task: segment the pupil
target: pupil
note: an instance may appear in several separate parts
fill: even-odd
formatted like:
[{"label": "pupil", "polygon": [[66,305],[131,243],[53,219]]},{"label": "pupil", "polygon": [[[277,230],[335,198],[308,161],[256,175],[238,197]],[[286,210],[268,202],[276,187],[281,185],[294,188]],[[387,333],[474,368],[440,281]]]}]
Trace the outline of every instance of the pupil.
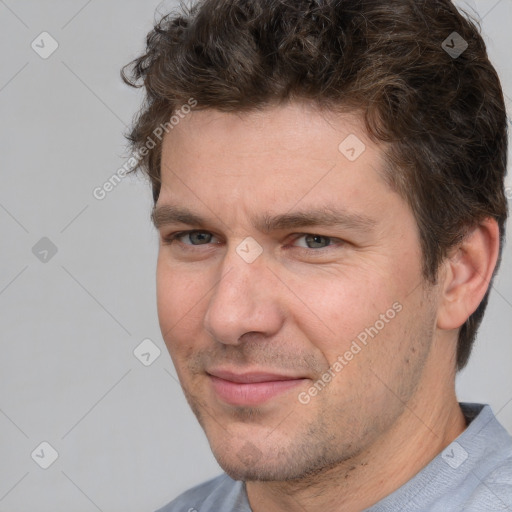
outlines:
[{"label": "pupil", "polygon": [[329,244],[330,240],[329,237],[327,237],[319,235],[309,235],[307,238],[307,245],[311,248],[325,247],[325,246]]},{"label": "pupil", "polygon": [[197,233],[192,233],[190,236],[192,243],[197,245],[210,242],[211,236],[209,233],[201,232],[195,232]]}]

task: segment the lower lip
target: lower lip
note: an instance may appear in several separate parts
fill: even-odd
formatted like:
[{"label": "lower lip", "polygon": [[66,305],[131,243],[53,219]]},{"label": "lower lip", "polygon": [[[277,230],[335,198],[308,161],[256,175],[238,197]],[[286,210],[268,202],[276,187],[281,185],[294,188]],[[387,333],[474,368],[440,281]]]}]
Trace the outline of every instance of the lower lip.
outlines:
[{"label": "lower lip", "polygon": [[210,376],[213,388],[216,393],[223,401],[235,406],[252,406],[262,404],[277,396],[298,386],[303,383],[305,379],[300,379],[273,381],[250,383],[239,383],[226,380],[212,376]]}]

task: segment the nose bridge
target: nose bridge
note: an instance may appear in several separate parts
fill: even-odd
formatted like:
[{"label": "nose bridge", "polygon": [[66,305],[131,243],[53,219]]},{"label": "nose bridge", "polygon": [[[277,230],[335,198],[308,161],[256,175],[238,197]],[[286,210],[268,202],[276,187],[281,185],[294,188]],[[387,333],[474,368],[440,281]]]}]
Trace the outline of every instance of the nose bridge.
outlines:
[{"label": "nose bridge", "polygon": [[234,344],[239,343],[240,337],[247,332],[258,332],[269,335],[278,330],[281,324],[281,318],[277,296],[272,294],[272,288],[269,282],[272,276],[261,257],[251,262],[246,261],[234,250],[230,250],[224,259],[221,271],[222,275],[214,287],[204,319],[206,330],[218,341],[225,344]]}]

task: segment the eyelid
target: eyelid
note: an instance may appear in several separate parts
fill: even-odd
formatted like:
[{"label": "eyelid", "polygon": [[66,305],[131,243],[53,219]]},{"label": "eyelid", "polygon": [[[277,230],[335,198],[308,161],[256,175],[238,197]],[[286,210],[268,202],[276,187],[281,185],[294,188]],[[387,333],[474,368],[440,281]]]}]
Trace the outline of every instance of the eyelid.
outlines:
[{"label": "eyelid", "polygon": [[179,242],[184,245],[194,247],[198,247],[202,245],[206,246],[211,245],[214,243],[220,243],[218,242],[210,242],[206,244],[200,244],[196,245],[188,243],[181,242],[180,238],[193,233],[206,233],[212,235],[213,240],[220,238],[212,232],[208,230],[200,229],[194,229],[190,230],[184,230],[171,233],[167,235],[161,235],[161,239],[163,244],[170,245],[175,242]]},{"label": "eyelid", "polygon": [[[192,229],[190,230],[185,230],[173,232],[168,235],[161,234],[161,240],[164,245],[171,245],[176,242],[179,242],[184,245],[190,247],[210,246],[220,243],[217,235],[211,231],[204,229]],[[289,246],[308,251],[313,251],[317,252],[321,250],[325,250],[348,243],[340,238],[313,232],[307,232],[305,233],[295,233],[291,235],[291,242]],[[324,247],[316,248],[312,248],[301,246],[294,244],[300,239],[307,236],[317,236],[329,239],[330,244]],[[193,233],[206,233],[212,235],[213,240],[217,239],[217,241],[211,241],[207,243],[197,245],[183,242],[179,239],[185,236]]]},{"label": "eyelid", "polygon": [[[313,250],[326,249],[337,245],[341,245],[346,243],[346,241],[340,238],[322,234],[318,233],[311,232],[309,233],[295,233],[293,236],[291,246],[302,248],[300,249]],[[322,248],[316,248],[316,249],[294,245],[294,242],[306,236],[317,236],[329,239],[331,243],[327,246]]]}]

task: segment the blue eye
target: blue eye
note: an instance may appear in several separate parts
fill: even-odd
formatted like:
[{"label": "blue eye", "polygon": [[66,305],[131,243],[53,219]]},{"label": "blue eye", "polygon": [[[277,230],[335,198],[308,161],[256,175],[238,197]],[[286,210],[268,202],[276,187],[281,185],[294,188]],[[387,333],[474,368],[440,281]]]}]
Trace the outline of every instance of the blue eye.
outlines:
[{"label": "blue eye", "polygon": [[189,238],[188,239],[192,245],[199,245],[206,244],[210,243],[213,237],[211,233],[200,231],[194,231],[182,235]]},{"label": "blue eye", "polygon": [[180,242],[186,245],[198,246],[199,245],[205,245],[211,243],[215,238],[213,234],[209,232],[205,231],[197,231],[188,231],[184,232],[176,233],[168,237],[164,238],[164,243],[168,244],[172,244],[176,241]]},{"label": "blue eye", "polygon": [[331,237],[320,235],[310,234],[306,234],[297,238],[296,242],[303,240],[303,243],[297,243],[298,246],[306,248],[313,249],[323,248],[331,245],[332,242]]}]

